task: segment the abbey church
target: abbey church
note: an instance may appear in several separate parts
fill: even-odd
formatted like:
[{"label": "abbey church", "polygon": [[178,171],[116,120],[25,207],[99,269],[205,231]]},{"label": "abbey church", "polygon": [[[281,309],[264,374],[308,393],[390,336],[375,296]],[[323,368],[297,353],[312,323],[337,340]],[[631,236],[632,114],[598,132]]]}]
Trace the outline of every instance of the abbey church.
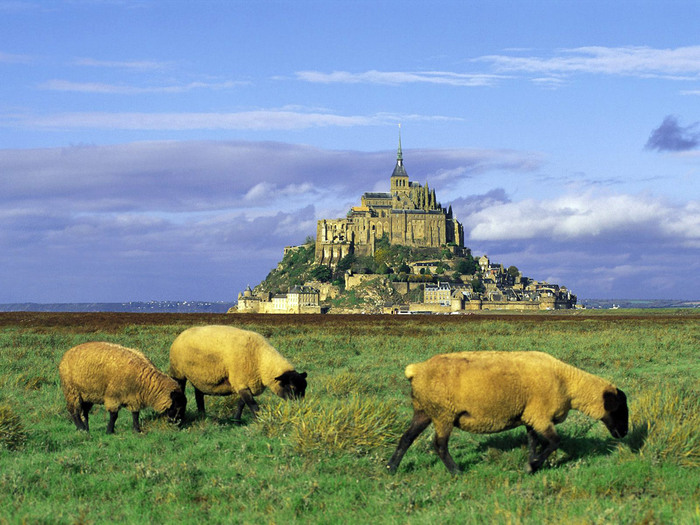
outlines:
[{"label": "abbey church", "polygon": [[451,206],[446,211],[436,199],[435,191],[416,182],[411,182],[404,167],[400,135],[396,164],[390,179],[390,193],[363,193],[360,206],[352,207],[345,218],[318,220],[317,227],[315,263],[335,266],[341,258],[350,253],[357,255],[374,255],[375,241],[386,235],[391,243],[416,247],[449,247],[457,254],[464,249],[464,234],[462,225],[453,217]]}]

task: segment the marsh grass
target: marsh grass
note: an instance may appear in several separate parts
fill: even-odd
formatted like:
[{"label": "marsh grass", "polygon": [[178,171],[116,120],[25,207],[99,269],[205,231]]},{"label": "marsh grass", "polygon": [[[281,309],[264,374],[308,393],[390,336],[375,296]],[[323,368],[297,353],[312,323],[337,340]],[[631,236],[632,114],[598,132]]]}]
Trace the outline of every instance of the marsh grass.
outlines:
[{"label": "marsh grass", "polygon": [[655,463],[668,463],[691,468],[700,468],[700,400],[696,389],[694,392],[687,389],[653,390],[644,392],[631,403],[631,429],[627,441],[630,451]]},{"label": "marsh grass", "polygon": [[13,409],[7,405],[0,405],[0,447],[4,447],[10,450],[17,450],[22,448],[27,439],[27,434],[21,422],[19,417]]},{"label": "marsh grass", "polygon": [[[133,434],[128,412],[122,409],[113,436],[105,435],[107,416],[102,407],[93,407],[90,434],[76,431],[66,411],[56,365],[67,348],[91,340],[110,341],[143,350],[161,370],[167,370],[169,345],[178,333],[200,318],[132,316],[53,317],[45,325],[33,318],[14,324],[0,324],[0,426],[13,444],[0,443],[0,523],[204,523],[504,523],[700,523],[698,451],[700,400],[698,346],[700,339],[699,316],[654,314],[649,316],[493,316],[397,318],[384,317],[222,316],[205,322],[233,323],[262,333],[301,370],[310,372],[306,398],[300,402],[284,402],[268,392],[258,398],[261,409],[257,422],[245,411],[241,425],[232,420],[236,397],[207,397],[207,416],[197,415],[191,386],[186,390],[189,402],[185,427],[179,431],[148,409],[142,413],[143,434]],[[612,381],[625,390],[630,403],[631,433],[621,442],[610,437],[603,425],[573,411],[558,428],[563,442],[546,466],[533,477],[524,472],[528,441],[522,428],[494,435],[473,435],[455,430],[450,441],[451,453],[465,474],[452,478],[433,450],[433,428],[423,433],[408,451],[395,476],[386,475],[384,466],[411,418],[410,388],[402,373],[406,365],[445,351],[480,350],[542,350]]]},{"label": "marsh grass", "polygon": [[302,454],[347,452],[358,455],[367,454],[375,449],[388,446],[396,441],[396,437],[404,429],[394,403],[355,395],[346,400],[304,400],[294,403],[271,403],[262,409],[258,416],[258,424],[265,435],[274,436],[286,435],[295,451]]}]

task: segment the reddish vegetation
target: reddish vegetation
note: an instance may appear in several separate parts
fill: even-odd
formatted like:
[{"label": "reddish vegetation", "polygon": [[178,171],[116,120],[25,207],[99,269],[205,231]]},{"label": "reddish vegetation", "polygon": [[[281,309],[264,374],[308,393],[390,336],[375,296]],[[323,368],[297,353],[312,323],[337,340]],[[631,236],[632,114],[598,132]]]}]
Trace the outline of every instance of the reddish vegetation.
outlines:
[{"label": "reddish vegetation", "polygon": [[[364,325],[381,326],[391,331],[409,323],[413,326],[438,325],[446,326],[471,322],[506,320],[510,322],[543,322],[592,319],[605,322],[635,319],[649,319],[649,315],[617,313],[608,315],[583,311],[563,311],[531,314],[480,313],[469,315],[277,315],[254,314],[140,313],[96,312],[85,313],[45,312],[0,312],[0,327],[15,326],[36,329],[47,332],[65,330],[82,333],[99,332],[115,332],[129,326],[166,325],[228,324],[243,327],[250,325],[305,327],[328,331],[355,330]],[[678,318],[678,313],[654,313],[653,318],[655,322]]]}]

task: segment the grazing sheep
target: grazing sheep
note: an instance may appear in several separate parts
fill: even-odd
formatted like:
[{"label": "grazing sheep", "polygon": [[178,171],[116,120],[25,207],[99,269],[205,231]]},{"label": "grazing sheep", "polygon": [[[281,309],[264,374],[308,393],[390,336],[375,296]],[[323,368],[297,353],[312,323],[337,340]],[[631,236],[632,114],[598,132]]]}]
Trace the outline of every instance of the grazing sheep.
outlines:
[{"label": "grazing sheep", "polygon": [[170,374],[180,385],[184,391],[187,379],[193,384],[198,411],[204,413],[204,394],[225,396],[237,393],[239,398],[234,419],[240,420],[244,405],[248,406],[255,417],[258,407],[254,397],[262,393],[267,386],[277,395],[284,399],[304,397],[307,373],[300,373],[260,334],[227,326],[214,325],[190,328],[181,333],[172,344],[170,352]]},{"label": "grazing sheep", "polygon": [[[408,430],[402,436],[395,452],[387,465],[388,472],[395,472],[405,452],[416,438],[433,422],[436,433],[434,445],[440,458],[451,473],[458,473],[459,469],[448,451],[448,442],[453,426],[474,433],[494,433],[525,425],[528,437],[529,455],[526,471],[534,473],[552,452],[558,448],[560,440],[554,425],[564,421],[570,409],[578,410],[593,418],[602,420],[612,435],[617,438],[623,438],[628,432],[628,408],[625,394],[608,381],[564,363],[547,354],[539,352],[506,352],[484,351],[437,355],[423,362],[408,365],[404,373],[411,383],[414,414]],[[540,453],[537,449],[540,436],[543,441]]]},{"label": "grazing sheep", "polygon": [[176,381],[159,371],[147,357],[138,351],[115,344],[103,342],[90,342],[73,347],[65,353],[59,365],[60,382],[67,404],[68,410],[78,430],[89,430],[88,414],[94,404],[103,404],[110,415],[106,433],[112,435],[120,407],[124,406],[132,412],[134,431],[140,432],[139,411],[144,408],[150,406],[158,412],[165,412],[172,422],[181,423],[185,412],[186,398]]}]

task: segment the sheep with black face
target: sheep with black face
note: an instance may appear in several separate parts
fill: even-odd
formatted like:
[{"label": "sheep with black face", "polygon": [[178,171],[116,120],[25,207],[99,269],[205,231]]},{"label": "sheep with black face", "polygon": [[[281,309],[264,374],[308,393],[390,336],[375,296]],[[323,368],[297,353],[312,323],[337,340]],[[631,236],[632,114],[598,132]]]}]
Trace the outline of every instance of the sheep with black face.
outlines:
[{"label": "sheep with black face", "polygon": [[244,407],[248,406],[255,418],[259,406],[253,397],[259,395],[267,388],[283,399],[304,398],[307,382],[307,374],[297,372],[292,364],[285,358],[260,334],[230,326],[212,325],[189,328],[181,333],[172,344],[170,352],[170,374],[180,385],[183,391],[188,380],[193,384],[198,411],[205,413],[204,395],[226,396],[235,393],[239,396],[234,419],[240,420]]},{"label": "sheep with black face", "polygon": [[174,380],[158,370],[152,362],[142,353],[137,350],[106,342],[88,342],[69,349],[64,355],[59,365],[59,373],[61,385],[70,415],[78,430],[89,430],[89,412],[94,404],[103,404],[110,415],[106,433],[112,435],[120,407],[124,406],[132,412],[133,426],[134,431],[141,432],[139,421],[139,411],[146,407],[151,407],[160,413],[165,413],[172,422],[181,423],[185,412],[186,400],[183,392]]},{"label": "sheep with black face", "polygon": [[496,433],[523,425],[527,428],[529,455],[526,470],[531,473],[539,469],[550,454],[559,447],[560,439],[554,425],[564,421],[572,408],[604,423],[613,437],[622,438],[628,433],[628,407],[625,393],[608,381],[567,364],[543,352],[510,352],[482,351],[437,355],[423,362],[408,365],[404,373],[411,383],[414,414],[409,427],[402,437],[394,454],[386,466],[390,472],[395,472],[409,446],[431,423],[435,424],[435,445],[438,455],[451,473],[458,473],[459,469],[448,451],[448,442],[453,426],[474,433]]}]

